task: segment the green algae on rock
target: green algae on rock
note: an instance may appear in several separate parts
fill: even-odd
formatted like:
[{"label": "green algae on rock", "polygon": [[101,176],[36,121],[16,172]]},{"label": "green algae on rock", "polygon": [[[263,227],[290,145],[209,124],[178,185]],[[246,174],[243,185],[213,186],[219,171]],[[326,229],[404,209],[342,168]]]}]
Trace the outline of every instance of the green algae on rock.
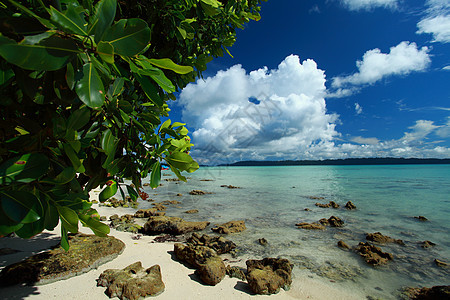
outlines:
[{"label": "green algae on rock", "polygon": [[111,236],[101,237],[79,233],[74,235],[69,235],[69,243],[70,247],[69,251],[65,251],[61,246],[55,248],[32,256],[20,262],[5,267],[0,273],[0,286],[8,286],[22,283],[31,284],[46,284],[76,276],[87,272],[105,263],[114,259],[123,252],[125,245],[123,242]]}]

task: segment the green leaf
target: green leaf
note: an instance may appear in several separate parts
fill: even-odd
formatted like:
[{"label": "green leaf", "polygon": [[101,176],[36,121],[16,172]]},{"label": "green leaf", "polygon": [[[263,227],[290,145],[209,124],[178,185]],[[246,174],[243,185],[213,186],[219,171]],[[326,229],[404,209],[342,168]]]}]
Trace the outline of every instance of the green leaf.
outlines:
[{"label": "green leaf", "polygon": [[10,219],[16,223],[21,223],[25,224],[30,223],[37,221],[41,218],[43,214],[43,210],[42,205],[38,198],[31,193],[23,191],[5,191],[0,193],[1,207],[3,211],[7,216]]},{"label": "green leaf", "polygon": [[77,155],[75,151],[72,146],[68,143],[64,143],[63,146],[64,151],[71,162],[76,172],[81,172],[81,173],[85,171],[85,169],[80,159]]},{"label": "green leaf", "polygon": [[26,239],[28,239],[40,233],[44,230],[44,220],[42,219],[35,222],[31,223],[24,224],[21,228],[15,231],[16,234],[20,237]]},{"label": "green leaf", "polygon": [[103,150],[104,150],[107,155],[114,155],[115,153],[116,148],[117,144],[117,139],[113,134],[110,129],[105,130],[102,135],[101,146]]},{"label": "green leaf", "polygon": [[150,181],[150,187],[153,189],[157,188],[159,185],[161,178],[161,165],[159,161],[158,161],[154,163],[152,169]]},{"label": "green leaf", "polygon": [[110,64],[114,64],[114,48],[111,43],[102,41],[98,43],[97,48],[97,52],[102,59],[104,61]]},{"label": "green leaf", "polygon": [[105,32],[111,25],[114,20],[116,14],[117,0],[101,0],[96,5],[94,17],[90,20],[89,29],[89,33],[94,31],[95,35],[94,38],[95,42],[101,41],[103,36]]},{"label": "green leaf", "polygon": [[49,167],[49,163],[48,159],[45,155],[38,153],[34,153],[30,154],[26,154],[19,157],[16,157],[9,160],[0,165],[0,184],[7,184],[15,181],[27,183],[40,178],[42,176],[47,173]]},{"label": "green leaf", "polygon": [[86,125],[89,122],[90,118],[90,111],[87,107],[83,107],[85,108],[78,109],[71,113],[69,118],[67,122],[67,129],[72,129],[76,131],[80,129]]},{"label": "green leaf", "polygon": [[94,109],[99,108],[103,105],[105,99],[104,90],[103,84],[93,64],[94,63],[86,63],[83,67],[83,77],[78,81],[76,85],[75,90],[81,101],[89,107]]},{"label": "green leaf", "polygon": [[79,217],[80,221],[87,227],[88,227],[93,231],[95,235],[102,237],[105,237],[110,231],[110,227],[104,224],[92,217],[92,215],[80,214]]},{"label": "green leaf", "polygon": [[175,64],[172,60],[168,58],[163,58],[165,59],[148,59],[149,62],[154,65],[161,68],[171,70],[179,74],[185,74],[189,73],[193,71],[193,68],[190,66],[181,66],[177,64]]},{"label": "green leaf", "polygon": [[198,163],[195,162],[187,153],[181,152],[175,152],[165,158],[172,166],[182,171],[186,171],[190,173],[198,169],[199,167]]},{"label": "green leaf", "polygon": [[48,38],[41,40],[36,44],[30,44],[25,40],[19,43],[18,43],[0,34],[0,54],[5,60],[22,68],[27,70],[48,71],[58,70],[63,67],[80,52],[72,39],[62,38],[56,35],[53,35]]},{"label": "green leaf", "polygon": [[135,189],[128,185],[125,187],[127,187],[127,191],[129,196],[130,196],[133,201],[136,201],[139,196],[139,195],[136,191]]},{"label": "green leaf", "polygon": [[70,208],[66,206],[56,206],[57,210],[59,214],[62,224],[62,226],[70,232],[75,233],[79,232],[78,231],[78,216],[75,211]]},{"label": "green leaf", "polygon": [[127,56],[132,56],[136,55],[146,48],[146,47],[150,41],[150,29],[145,21],[138,19],[122,19],[117,22],[105,32],[102,40],[110,42],[113,47],[118,55]]},{"label": "green leaf", "polygon": [[53,26],[49,20],[42,18],[37,15],[29,9],[23,6],[15,1],[11,0],[8,0],[8,1],[21,10],[25,12],[25,13],[39,21],[41,24],[48,28],[53,28]]},{"label": "green leaf", "polygon": [[66,76],[66,80],[67,84],[70,89],[70,90],[74,90],[73,89],[75,85],[75,73],[73,65],[70,62],[68,65],[67,63]]},{"label": "green leaf", "polygon": [[77,11],[75,5],[68,5],[68,9],[64,13],[64,14],[59,11],[53,7],[50,8],[50,13],[51,19],[59,28],[71,33],[84,36],[87,36],[86,27],[86,21],[82,17]]},{"label": "green leaf", "polygon": [[158,106],[162,106],[164,104],[163,100],[159,97],[158,92],[155,86],[153,85],[148,77],[142,76],[136,74],[135,77],[137,79],[148,98],[155,104]]},{"label": "green leaf", "polygon": [[167,119],[160,127],[158,132],[160,133],[162,130],[169,127],[171,123],[171,120],[169,119]]},{"label": "green leaf", "polygon": [[123,89],[124,85],[124,79],[122,78],[118,78],[116,79],[115,79],[113,84],[111,85],[110,86],[108,93],[109,93],[111,98],[115,96],[116,96],[120,95]]},{"label": "green leaf", "polygon": [[205,12],[207,16],[214,16],[218,14],[219,12],[218,7],[219,9],[220,4],[218,1],[214,0],[201,0],[201,6]]},{"label": "green leaf", "polygon": [[104,202],[115,195],[118,189],[117,182],[114,180],[109,180],[106,182],[106,186],[107,185],[99,195],[99,201],[103,203]]},{"label": "green leaf", "polygon": [[45,178],[39,181],[41,183],[55,184],[59,184],[60,185],[65,184],[71,181],[75,178],[76,174],[75,168],[71,167],[67,167],[59,174],[54,178]]},{"label": "green leaf", "polygon": [[5,69],[7,70],[0,69],[0,86],[6,83],[12,78],[15,76],[15,75],[12,69]]},{"label": "green leaf", "polygon": [[60,243],[62,248],[66,251],[70,250],[69,249],[68,232],[66,228],[65,229],[64,224],[62,224],[61,227],[61,241]]},{"label": "green leaf", "polygon": [[45,229],[50,230],[52,230],[58,225],[59,221],[59,215],[57,210],[55,206],[49,204],[45,210],[45,221],[44,225]]}]

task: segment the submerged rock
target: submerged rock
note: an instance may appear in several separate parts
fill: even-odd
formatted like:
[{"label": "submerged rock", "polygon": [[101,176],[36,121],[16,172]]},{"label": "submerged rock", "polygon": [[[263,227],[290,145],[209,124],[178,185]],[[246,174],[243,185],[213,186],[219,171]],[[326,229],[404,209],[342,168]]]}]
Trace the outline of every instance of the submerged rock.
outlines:
[{"label": "submerged rock", "polygon": [[344,224],[344,220],[343,222],[340,218],[333,216],[332,216],[328,219],[322,218],[324,219],[319,220],[319,223],[325,226],[338,227],[342,227]]},{"label": "submerged rock", "polygon": [[349,210],[353,210],[357,208],[356,207],[352,202],[353,201],[348,201],[345,206],[345,208]]},{"label": "submerged rock", "polygon": [[203,234],[201,237],[198,233],[193,233],[191,237],[187,239],[187,242],[195,246],[199,245],[200,246],[205,246],[210,248],[216,251],[217,254],[222,254],[230,252],[234,249],[236,248],[236,244],[231,241],[226,239],[221,236],[216,236],[214,237]]},{"label": "submerged rock", "polygon": [[405,245],[403,241],[399,239],[394,239],[388,236],[386,236],[380,233],[381,232],[376,232],[374,233],[370,233],[366,234],[366,239],[380,244],[392,243],[396,243],[403,246],[404,245]]},{"label": "submerged rock", "polygon": [[318,230],[325,230],[326,227],[323,225],[319,223],[314,223],[300,222],[302,223],[298,223],[294,225],[298,227],[299,228],[303,229]]},{"label": "submerged rock", "polygon": [[165,286],[162,280],[160,265],[155,265],[147,269],[143,269],[141,262],[136,262],[121,270],[117,269],[107,269],[100,275],[97,281],[97,286],[107,287],[106,293],[110,298],[117,297],[120,299],[126,299],[133,300],[140,299],[147,296],[155,296],[160,294],[164,291]]},{"label": "submerged rock", "polygon": [[384,264],[393,259],[393,255],[391,253],[383,252],[379,247],[372,245],[368,243],[360,242],[358,246],[356,247],[356,251],[361,255],[368,264],[375,266]]},{"label": "submerged rock", "polygon": [[191,195],[203,195],[208,194],[208,193],[201,190],[193,190],[188,193]]},{"label": "submerged rock", "polygon": [[142,231],[144,234],[153,235],[162,233],[166,233],[176,235],[182,234],[195,231],[199,231],[204,229],[211,223],[206,221],[200,222],[189,222],[177,217],[159,216],[154,216],[149,218],[147,222],[144,225]]},{"label": "submerged rock", "polygon": [[236,186],[230,185],[221,185],[221,187],[225,187],[229,189],[239,189],[241,188]]},{"label": "submerged rock", "polygon": [[336,209],[340,207],[339,204],[335,203],[334,201],[330,201],[330,202],[326,204],[316,203],[314,204],[317,206],[323,208],[330,208],[328,207],[336,208]]},{"label": "submerged rock", "polygon": [[414,218],[419,220],[420,221],[428,221],[428,219],[426,217],[422,216],[414,216]]},{"label": "submerged rock", "polygon": [[280,289],[289,290],[292,282],[291,273],[292,275],[292,266],[288,259],[265,258],[262,260],[246,260],[247,270],[247,281],[252,291],[257,294],[264,294],[266,295],[278,293]]},{"label": "submerged rock", "polygon": [[436,244],[430,241],[426,240],[427,241],[423,241],[421,244],[421,247],[424,248],[429,248],[435,246]]},{"label": "submerged rock", "polygon": [[268,243],[266,239],[264,238],[260,238],[259,240],[258,238],[258,243],[261,245],[266,246]]},{"label": "submerged rock", "polygon": [[351,247],[343,241],[341,240],[339,240],[337,244],[339,248],[340,247],[342,249],[348,250],[352,248]]},{"label": "submerged rock", "polygon": [[116,258],[125,249],[125,244],[121,241],[111,236],[104,237],[100,237],[93,235],[79,234],[73,235],[69,235],[69,242],[70,248],[67,252],[60,246],[48,251],[43,252],[32,256],[20,262],[8,266],[3,269],[0,274],[0,285],[5,286],[13,285],[21,283],[34,284],[32,283],[46,284],[60,280],[66,279],[86,272]]},{"label": "submerged rock", "polygon": [[174,246],[174,252],[177,258],[182,261],[186,262],[196,268],[195,274],[206,284],[211,285],[215,285],[219,283],[225,276],[226,272],[226,268],[221,258],[217,254],[217,252],[210,248],[205,246],[198,246],[190,244],[186,245],[177,242]]},{"label": "submerged rock", "polygon": [[440,267],[447,267],[448,265],[447,263],[438,259],[434,259],[435,264]]},{"label": "submerged rock", "polygon": [[241,232],[245,230],[246,229],[245,222],[242,220],[238,221],[230,221],[221,225],[219,225],[213,228],[210,229],[213,231],[222,234],[227,234]]},{"label": "submerged rock", "polygon": [[198,213],[200,211],[196,209],[190,209],[192,210],[185,211],[185,213],[190,214]]}]

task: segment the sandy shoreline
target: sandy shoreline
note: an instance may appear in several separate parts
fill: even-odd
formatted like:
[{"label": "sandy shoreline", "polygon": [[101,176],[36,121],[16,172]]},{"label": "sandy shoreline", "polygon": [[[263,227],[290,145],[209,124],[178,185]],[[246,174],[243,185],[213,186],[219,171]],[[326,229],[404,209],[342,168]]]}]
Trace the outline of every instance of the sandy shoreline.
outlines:
[{"label": "sandy shoreline", "polygon": [[[151,243],[154,237],[148,236],[143,236],[138,240],[133,240],[130,233],[122,232],[111,229],[111,235],[123,241],[126,245],[124,252],[117,258],[87,273],[64,280],[45,285],[35,286],[14,286],[0,289],[0,299],[110,299],[105,294],[105,287],[96,287],[96,280],[105,269],[120,269],[138,261],[142,262],[143,267],[147,268],[156,264],[160,265],[165,289],[164,293],[152,298],[159,299],[252,299],[256,298],[287,299],[364,299],[366,295],[356,295],[351,291],[345,291],[337,287],[335,283],[318,280],[306,275],[302,276],[294,276],[290,291],[281,290],[278,294],[267,296],[253,295],[245,283],[238,279],[226,276],[217,286],[208,286],[200,283],[194,273],[194,269],[190,269],[172,258],[173,242],[159,243]],[[19,261],[30,255],[40,252],[58,243],[59,239],[59,226],[53,232],[47,231],[29,240],[24,240],[17,238],[0,238],[0,248],[9,248],[22,250],[18,253],[0,256],[0,267]],[[121,209],[103,207],[93,204],[100,214],[108,217],[115,213],[122,215]],[[91,234],[91,230],[80,225],[80,232]],[[91,198],[95,199],[97,193],[91,193]]]}]

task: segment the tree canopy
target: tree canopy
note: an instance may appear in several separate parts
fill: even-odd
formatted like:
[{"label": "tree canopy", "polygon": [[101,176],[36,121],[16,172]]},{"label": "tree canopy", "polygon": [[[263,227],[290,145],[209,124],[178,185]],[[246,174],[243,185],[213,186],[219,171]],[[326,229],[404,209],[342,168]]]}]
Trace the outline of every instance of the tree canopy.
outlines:
[{"label": "tree canopy", "polygon": [[[167,102],[175,99],[174,93],[199,77],[213,58],[224,55],[236,40],[236,28],[242,28],[250,19],[259,20],[260,0],[150,0],[146,1],[86,0],[53,0],[49,6],[41,0],[9,0],[0,2],[0,236],[14,232],[20,237],[29,238],[46,229],[52,230],[61,222],[61,245],[68,249],[67,232],[77,233],[79,222],[101,237],[109,233],[109,227],[99,221],[98,213],[91,207],[89,192],[96,187],[102,188],[99,199],[105,201],[119,191],[123,197],[128,196],[135,200],[139,197],[143,179],[149,178],[151,188],[156,188],[161,178],[161,163],[167,164],[180,179],[186,180],[182,172],[194,172],[200,166],[188,155],[192,145],[185,124],[167,119],[170,111]],[[134,184],[124,184],[126,178]]]}]

